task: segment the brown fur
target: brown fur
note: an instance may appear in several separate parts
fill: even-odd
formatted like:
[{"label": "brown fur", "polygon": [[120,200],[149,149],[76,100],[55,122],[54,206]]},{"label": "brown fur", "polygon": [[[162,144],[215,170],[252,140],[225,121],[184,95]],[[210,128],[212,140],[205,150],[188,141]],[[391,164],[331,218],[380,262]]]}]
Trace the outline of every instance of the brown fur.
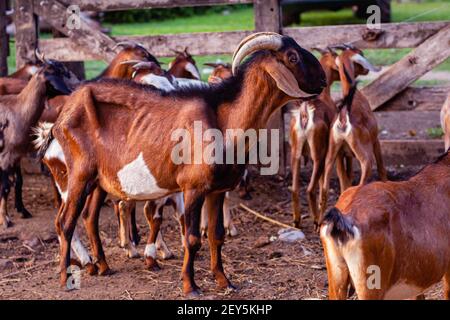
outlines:
[{"label": "brown fur", "polygon": [[[346,299],[347,289],[352,281],[359,299],[385,299],[412,298],[444,278],[445,299],[450,299],[450,155],[448,151],[438,161],[427,166],[409,180],[401,182],[377,182],[350,188],[341,195],[336,206],[342,221],[348,225],[349,232],[339,231],[332,219],[325,218],[321,233],[327,264],[330,299]],[[367,271],[370,265],[379,266],[381,274],[380,288],[369,289],[367,285],[370,275]],[[418,292],[391,289],[400,283],[415,287]],[[338,238],[341,233],[347,233],[348,240],[343,242],[332,236],[333,231]]]},{"label": "brown fur", "polygon": [[191,79],[201,80],[201,79],[195,76],[190,72],[186,69],[186,64],[191,63],[195,68],[196,67],[196,63],[192,56],[188,53],[187,48],[183,51],[179,52],[180,51],[175,51],[177,54],[174,60],[170,63],[170,67],[168,71],[169,75],[170,74],[176,78],[180,78]]}]

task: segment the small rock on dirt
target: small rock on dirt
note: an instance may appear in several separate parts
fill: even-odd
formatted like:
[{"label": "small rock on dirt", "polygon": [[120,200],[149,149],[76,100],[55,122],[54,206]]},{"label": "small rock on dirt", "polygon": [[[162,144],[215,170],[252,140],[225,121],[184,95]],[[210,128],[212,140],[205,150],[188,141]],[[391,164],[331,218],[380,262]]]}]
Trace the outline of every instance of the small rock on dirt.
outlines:
[{"label": "small rock on dirt", "polygon": [[24,245],[25,245],[32,248],[33,249],[37,249],[41,244],[41,243],[38,237],[35,236],[31,238],[24,241],[23,240]]},{"label": "small rock on dirt", "polygon": [[306,238],[303,232],[299,230],[293,229],[282,229],[278,231],[279,236],[278,240],[285,242],[291,242],[289,243],[300,241]]},{"label": "small rock on dirt", "polygon": [[13,268],[14,265],[12,261],[7,259],[0,259],[0,270],[4,270]]},{"label": "small rock on dirt", "polygon": [[254,247],[256,248],[260,248],[265,246],[271,243],[269,237],[267,236],[260,236],[255,242]]},{"label": "small rock on dirt", "polygon": [[58,239],[56,234],[55,232],[51,232],[47,231],[48,232],[44,232],[41,236],[42,241],[46,243],[58,242],[57,241]]},{"label": "small rock on dirt", "polygon": [[269,256],[269,259],[274,259],[281,258],[283,255],[283,253],[278,251],[276,251],[272,252]]}]

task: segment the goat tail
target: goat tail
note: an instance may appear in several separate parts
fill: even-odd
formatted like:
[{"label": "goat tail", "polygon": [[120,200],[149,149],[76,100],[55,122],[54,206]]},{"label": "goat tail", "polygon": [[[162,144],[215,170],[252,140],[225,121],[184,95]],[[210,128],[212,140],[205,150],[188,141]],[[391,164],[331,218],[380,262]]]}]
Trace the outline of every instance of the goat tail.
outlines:
[{"label": "goat tail", "polygon": [[331,235],[331,236],[335,241],[339,241],[342,244],[355,237],[354,229],[353,228],[354,226],[350,218],[346,217],[338,208],[334,207],[329,210],[322,222],[322,226],[328,226],[327,230],[327,234]]},{"label": "goat tail", "polygon": [[345,107],[347,107],[347,110],[350,112],[353,101],[357,87],[358,81],[354,81],[351,86],[349,91],[348,94],[344,96],[342,100],[338,103],[337,108],[338,106],[338,111],[340,111]]},{"label": "goat tail", "polygon": [[53,123],[45,122],[40,122],[37,127],[32,128],[33,135],[36,138],[33,140],[33,144],[37,152],[39,159],[43,158],[48,148],[54,137],[53,138],[52,129],[54,124]]}]

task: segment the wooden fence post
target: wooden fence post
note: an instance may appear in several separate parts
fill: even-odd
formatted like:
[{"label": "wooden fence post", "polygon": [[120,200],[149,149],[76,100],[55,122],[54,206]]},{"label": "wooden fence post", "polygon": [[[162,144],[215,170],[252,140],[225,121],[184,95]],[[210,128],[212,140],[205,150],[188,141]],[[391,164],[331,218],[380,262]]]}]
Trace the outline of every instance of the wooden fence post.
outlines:
[{"label": "wooden fence post", "polygon": [[9,45],[8,36],[6,31],[7,21],[6,16],[6,12],[7,0],[0,0],[0,77],[6,76],[8,73],[8,68],[7,59],[9,51]]},{"label": "wooden fence post", "polygon": [[38,30],[37,19],[33,12],[33,2],[28,0],[14,0],[14,20],[16,32],[15,36],[16,44],[16,67],[20,67],[27,61],[35,61],[35,56],[34,52],[37,47],[38,35]]},{"label": "wooden fence post", "polygon": [[[281,8],[279,0],[254,0],[255,31],[259,32],[264,31],[280,33],[282,32],[281,18]],[[270,129],[279,129],[279,153],[280,165],[278,173],[281,177],[286,175],[285,138],[283,107],[274,113],[270,119],[267,128]]]}]

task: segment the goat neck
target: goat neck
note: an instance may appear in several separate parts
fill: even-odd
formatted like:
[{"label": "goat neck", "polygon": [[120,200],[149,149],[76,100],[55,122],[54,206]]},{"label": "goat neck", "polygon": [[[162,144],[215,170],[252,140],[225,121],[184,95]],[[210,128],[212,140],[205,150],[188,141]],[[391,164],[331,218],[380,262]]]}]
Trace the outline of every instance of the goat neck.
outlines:
[{"label": "goat neck", "polygon": [[239,128],[245,130],[252,128],[255,129],[265,128],[272,113],[278,108],[284,105],[291,99],[277,88],[275,81],[265,72],[256,66],[251,66],[242,76],[242,85],[241,90],[234,101],[221,104],[218,108],[218,123],[222,130]]},{"label": "goat neck", "polygon": [[20,101],[19,105],[21,106],[20,111],[25,127],[31,127],[37,122],[43,111],[45,106],[46,90],[46,85],[44,80],[39,77],[39,75],[34,75],[31,79],[26,86],[20,93],[17,97],[18,101]]}]

